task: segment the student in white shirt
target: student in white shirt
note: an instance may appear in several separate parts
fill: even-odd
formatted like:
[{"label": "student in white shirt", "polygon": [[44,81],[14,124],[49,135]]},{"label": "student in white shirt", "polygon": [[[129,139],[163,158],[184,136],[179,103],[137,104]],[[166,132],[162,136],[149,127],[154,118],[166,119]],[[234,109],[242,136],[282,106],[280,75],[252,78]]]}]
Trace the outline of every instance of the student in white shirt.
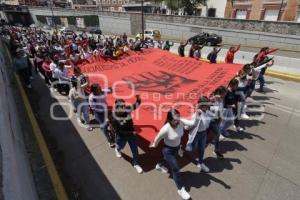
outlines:
[{"label": "student in white shirt", "polygon": [[[204,96],[199,99],[197,106],[197,109],[201,111],[202,113],[198,122],[195,127],[192,128],[189,132],[189,138],[186,147],[186,151],[193,151],[194,149],[198,149],[198,162],[197,167],[200,168],[200,171],[206,172],[210,171],[208,167],[204,164],[204,158],[205,148],[207,141],[207,131],[210,125],[211,121],[213,117],[211,113],[207,112],[210,107],[210,103],[209,99],[205,96]],[[194,114],[193,118],[196,118],[197,114]]]},{"label": "student in white shirt", "polygon": [[63,61],[59,61],[58,67],[54,70],[55,77],[58,79],[57,90],[58,88],[59,93],[65,93],[65,95],[68,95],[70,88],[70,78],[68,77],[67,70]]},{"label": "student in white shirt", "polygon": [[247,75],[250,71],[251,70],[251,66],[248,64],[246,64],[239,72],[238,76],[236,78],[239,82],[238,87],[236,92],[239,98],[238,97],[239,105],[239,110],[238,114],[240,115],[241,119],[248,119],[251,118],[247,115],[245,110],[246,106],[246,94],[245,96],[247,85],[248,87],[248,82]]},{"label": "student in white shirt", "polygon": [[91,92],[89,96],[89,104],[94,114],[96,120],[100,126],[101,131],[105,136],[109,145],[111,148],[115,147],[114,140],[114,139],[109,133],[107,120],[108,122],[108,105],[106,99],[107,94],[112,93],[112,88],[102,89],[100,85],[96,83],[95,83],[91,85]]},{"label": "student in white shirt", "polygon": [[210,123],[209,129],[213,134],[214,138],[213,139],[213,143],[215,147],[213,153],[217,158],[222,159],[224,158],[223,154],[220,153],[220,140],[223,140],[224,138],[221,133],[220,126],[222,119],[224,111],[224,99],[227,92],[227,88],[223,86],[219,86],[213,93],[211,97],[210,96],[210,101],[212,101],[212,105],[210,107],[209,112],[212,114],[213,118]]},{"label": "student in white shirt", "polygon": [[[89,83],[88,82],[88,77],[81,73],[80,67],[74,66],[74,74],[72,78],[72,86],[73,86],[69,93],[69,100],[70,100],[73,107],[74,112],[78,113],[77,114],[77,120],[79,124],[85,123],[84,124],[84,126],[89,130],[87,131],[91,131],[94,130],[90,126],[89,109],[88,96],[85,95],[85,90]],[[81,115],[83,115],[83,121],[82,123]]]},{"label": "student in white shirt", "polygon": [[[157,147],[160,141],[164,138],[164,144],[163,153],[164,159],[171,169],[173,178],[178,190],[178,194],[184,199],[190,199],[190,196],[183,186],[180,176],[180,169],[177,162],[176,156],[180,147],[181,139],[184,133],[184,126],[192,127],[198,122],[198,118],[194,116],[193,120],[188,120],[180,118],[180,112],[175,109],[173,109],[168,112],[166,122],[164,126],[160,130],[154,141],[149,147]],[[197,111],[197,117],[202,112]]]},{"label": "student in white shirt", "polygon": [[248,88],[247,86],[246,95],[247,97],[251,96],[254,90],[255,90],[256,82],[257,81],[260,74],[262,70],[265,70],[265,68],[270,67],[274,65],[274,60],[272,59],[271,58],[268,62],[257,67],[254,67],[252,68],[250,73],[248,73],[248,77],[247,77],[249,81],[250,82]]}]

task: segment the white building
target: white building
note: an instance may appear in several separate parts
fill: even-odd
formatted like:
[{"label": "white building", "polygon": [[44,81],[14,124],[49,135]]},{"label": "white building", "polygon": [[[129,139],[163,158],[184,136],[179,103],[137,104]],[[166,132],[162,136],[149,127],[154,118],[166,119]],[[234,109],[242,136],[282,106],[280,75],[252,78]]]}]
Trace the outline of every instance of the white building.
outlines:
[{"label": "white building", "polygon": [[13,5],[19,5],[19,1],[17,0],[0,0],[0,4]]},{"label": "white building", "polygon": [[208,0],[207,3],[207,7],[205,6],[201,6],[202,9],[201,16],[205,17],[209,17],[224,18],[225,14],[225,10],[227,2],[227,0]]}]

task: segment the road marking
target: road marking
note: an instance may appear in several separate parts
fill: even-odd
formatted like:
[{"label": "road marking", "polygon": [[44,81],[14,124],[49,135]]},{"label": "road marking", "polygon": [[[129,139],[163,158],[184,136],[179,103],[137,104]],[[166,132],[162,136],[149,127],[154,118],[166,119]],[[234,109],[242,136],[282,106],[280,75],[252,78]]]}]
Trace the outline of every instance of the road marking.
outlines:
[{"label": "road marking", "polygon": [[21,94],[22,99],[29,118],[30,122],[32,126],[33,130],[35,136],[40,150],[43,158],[46,164],[47,170],[49,174],[56,196],[58,200],[68,200],[68,198],[65,189],[59,176],[55,166],[51,155],[49,151],[46,143],[42,134],[42,132],[34,115],[27,96],[19,78],[16,74],[14,74],[16,79],[18,88]]}]

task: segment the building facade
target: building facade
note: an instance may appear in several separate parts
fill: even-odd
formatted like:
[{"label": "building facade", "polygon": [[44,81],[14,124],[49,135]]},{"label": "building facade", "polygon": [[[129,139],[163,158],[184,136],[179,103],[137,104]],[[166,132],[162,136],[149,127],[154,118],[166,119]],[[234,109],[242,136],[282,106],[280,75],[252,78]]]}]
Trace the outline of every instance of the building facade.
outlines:
[{"label": "building facade", "polygon": [[246,19],[254,20],[277,21],[289,21],[300,22],[300,0],[227,0],[225,12],[225,18]]},{"label": "building facade", "polygon": [[204,17],[209,17],[224,18],[225,14],[225,11],[227,0],[207,0],[207,4],[206,6],[200,5],[201,9],[201,16]]},{"label": "building facade", "polygon": [[19,1],[17,0],[0,0],[0,4],[13,5],[19,5]]}]

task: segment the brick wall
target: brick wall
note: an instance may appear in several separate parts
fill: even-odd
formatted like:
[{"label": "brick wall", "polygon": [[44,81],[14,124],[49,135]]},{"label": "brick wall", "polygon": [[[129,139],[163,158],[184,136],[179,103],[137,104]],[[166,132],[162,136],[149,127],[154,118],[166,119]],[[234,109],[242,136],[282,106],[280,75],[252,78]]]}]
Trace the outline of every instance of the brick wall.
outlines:
[{"label": "brick wall", "polygon": [[281,20],[286,21],[294,21],[296,16],[297,16],[298,2],[298,0],[289,0],[286,7]]},{"label": "brick wall", "polygon": [[250,19],[255,20],[261,20],[262,16],[263,5],[263,1],[261,0],[252,0],[252,7],[250,15]]}]

